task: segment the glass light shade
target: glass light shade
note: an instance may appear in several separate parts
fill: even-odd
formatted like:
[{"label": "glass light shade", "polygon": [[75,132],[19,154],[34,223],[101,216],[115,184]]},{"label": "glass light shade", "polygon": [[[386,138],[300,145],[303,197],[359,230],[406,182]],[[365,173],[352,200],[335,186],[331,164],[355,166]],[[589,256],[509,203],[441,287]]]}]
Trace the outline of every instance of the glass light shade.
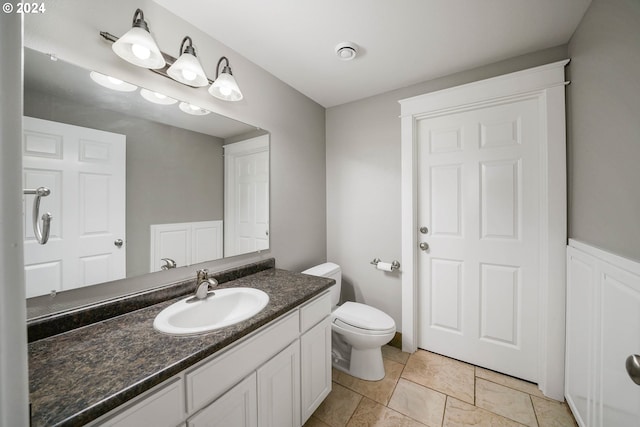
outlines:
[{"label": "glass light shade", "polygon": [[208,80],[200,63],[196,56],[188,53],[184,53],[167,69],[167,74],[173,79],[184,84],[192,86],[201,87],[208,85]]},{"label": "glass light shade", "polygon": [[123,92],[131,92],[136,90],[137,86],[123,81],[119,79],[109,76],[94,71],[90,71],[90,76],[92,80],[100,85],[109,89],[118,91]]},{"label": "glass light shade", "polygon": [[149,89],[142,88],[140,91],[141,96],[148,101],[156,104],[165,105],[170,105],[174,104],[178,102],[176,99],[172,98],[160,93],[148,90]]},{"label": "glass light shade", "polygon": [[163,68],[166,64],[164,59],[158,47],[150,33],[143,28],[133,27],[113,44],[112,48],[115,53],[123,59],[135,65],[146,68],[153,69],[158,69]]},{"label": "glass light shade", "polygon": [[243,96],[232,74],[222,72],[208,90],[211,95],[220,99],[230,101],[239,101],[243,99]]},{"label": "glass light shade", "polygon": [[180,102],[179,107],[182,111],[188,114],[195,115],[206,115],[210,113],[210,111],[204,109],[198,106],[184,102]]}]

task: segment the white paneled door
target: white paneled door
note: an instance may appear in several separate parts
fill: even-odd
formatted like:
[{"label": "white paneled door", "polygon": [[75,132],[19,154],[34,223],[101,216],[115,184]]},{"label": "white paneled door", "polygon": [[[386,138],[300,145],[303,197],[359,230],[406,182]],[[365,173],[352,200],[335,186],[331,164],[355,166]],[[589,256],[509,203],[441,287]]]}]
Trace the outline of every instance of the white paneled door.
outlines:
[{"label": "white paneled door", "polygon": [[126,250],[125,243],[125,179],[126,137],[122,135],[24,116],[23,161],[23,188],[50,187],[51,195],[42,199],[41,212],[51,212],[53,216],[49,242],[45,245],[38,244],[34,237],[31,222],[31,206],[34,196],[24,196],[24,226],[25,274],[27,297],[84,286],[125,277]]},{"label": "white paneled door", "polygon": [[418,253],[419,347],[534,382],[538,379],[538,344],[539,246],[540,136],[538,102],[536,98],[522,99],[445,115],[416,120],[418,211],[418,242],[423,243]]}]

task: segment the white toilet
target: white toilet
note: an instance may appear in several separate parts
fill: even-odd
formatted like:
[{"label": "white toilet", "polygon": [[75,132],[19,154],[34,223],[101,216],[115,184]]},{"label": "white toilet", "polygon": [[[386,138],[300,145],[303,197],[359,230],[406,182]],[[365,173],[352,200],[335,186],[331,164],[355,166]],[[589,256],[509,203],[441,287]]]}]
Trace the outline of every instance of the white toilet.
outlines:
[{"label": "white toilet", "polygon": [[353,302],[346,302],[340,306],[337,305],[340,299],[341,285],[341,267],[334,263],[328,262],[301,272],[306,274],[334,279],[337,283],[330,288],[332,300],[332,352],[333,366],[351,375],[365,380],[376,381],[381,379],[385,376],[381,347],[389,342],[395,336],[396,328],[394,320],[388,315],[382,311],[364,304]]}]

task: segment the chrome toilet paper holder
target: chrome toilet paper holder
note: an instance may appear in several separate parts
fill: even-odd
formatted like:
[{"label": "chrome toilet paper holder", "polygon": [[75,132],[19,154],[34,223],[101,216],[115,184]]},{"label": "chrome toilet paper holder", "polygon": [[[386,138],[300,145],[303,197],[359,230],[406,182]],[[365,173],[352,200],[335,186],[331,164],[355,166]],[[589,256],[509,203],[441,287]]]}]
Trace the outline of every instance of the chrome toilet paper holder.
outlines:
[{"label": "chrome toilet paper holder", "polygon": [[[395,260],[391,262],[391,267],[392,271],[397,270],[400,268],[400,264],[399,261]],[[378,263],[382,262],[380,258],[375,258],[369,263],[377,267]]]}]

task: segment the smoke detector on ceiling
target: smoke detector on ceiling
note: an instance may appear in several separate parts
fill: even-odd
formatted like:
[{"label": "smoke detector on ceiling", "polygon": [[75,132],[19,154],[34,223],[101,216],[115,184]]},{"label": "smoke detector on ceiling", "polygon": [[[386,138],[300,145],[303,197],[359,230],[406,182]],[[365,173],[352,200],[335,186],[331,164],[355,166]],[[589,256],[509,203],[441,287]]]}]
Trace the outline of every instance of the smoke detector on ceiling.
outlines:
[{"label": "smoke detector on ceiling", "polygon": [[352,60],[357,56],[358,52],[358,47],[355,43],[351,42],[343,42],[336,45],[335,50],[336,54],[338,58],[344,61]]}]

